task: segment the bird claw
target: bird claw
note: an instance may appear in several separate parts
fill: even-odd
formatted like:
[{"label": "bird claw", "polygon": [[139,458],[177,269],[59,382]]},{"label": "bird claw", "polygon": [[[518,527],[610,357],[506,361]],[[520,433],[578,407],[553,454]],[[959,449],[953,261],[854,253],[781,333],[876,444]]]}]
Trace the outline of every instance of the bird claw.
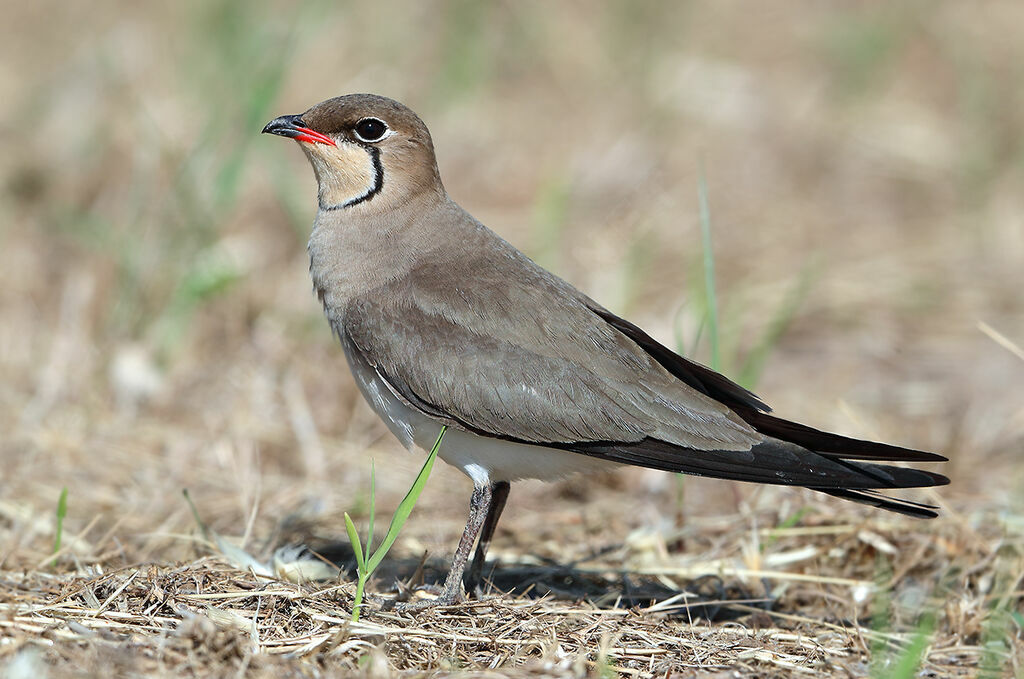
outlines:
[{"label": "bird claw", "polygon": [[[396,599],[382,599],[381,610],[387,611],[406,612],[425,610],[429,608],[449,606],[463,602],[465,597],[459,589],[451,591],[436,585],[423,585],[410,592],[404,592],[406,600]],[[413,600],[408,599],[417,592],[429,594],[433,596],[419,597]]]},{"label": "bird claw", "polygon": [[415,601],[405,602],[396,602],[393,609],[396,612],[404,613],[421,611],[432,608],[449,606],[459,602],[456,600],[448,600],[447,597],[439,597],[435,599],[419,599]]}]

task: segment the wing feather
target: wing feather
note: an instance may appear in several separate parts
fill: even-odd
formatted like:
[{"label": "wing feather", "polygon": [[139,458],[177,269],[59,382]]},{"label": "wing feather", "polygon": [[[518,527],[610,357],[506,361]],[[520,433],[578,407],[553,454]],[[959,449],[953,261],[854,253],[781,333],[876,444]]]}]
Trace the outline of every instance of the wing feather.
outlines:
[{"label": "wing feather", "polygon": [[[534,443],[559,443],[605,441],[635,442],[651,437],[696,450],[746,450],[764,438],[728,408],[672,377],[655,361],[579,302],[552,293],[548,299],[538,299],[536,286],[491,287],[486,299],[480,299],[480,283],[441,300],[432,283],[440,278],[421,271],[416,275],[352,301],[346,309],[339,329],[351,344],[405,399],[428,413],[440,413],[466,428],[488,435]],[[535,307],[552,309],[542,320],[526,312]]]}]

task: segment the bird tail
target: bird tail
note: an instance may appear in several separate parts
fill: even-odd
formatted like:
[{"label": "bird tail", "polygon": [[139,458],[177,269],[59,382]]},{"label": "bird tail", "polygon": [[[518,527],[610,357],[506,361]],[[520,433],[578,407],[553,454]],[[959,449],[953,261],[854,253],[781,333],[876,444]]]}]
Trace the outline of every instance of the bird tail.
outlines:
[{"label": "bird tail", "polygon": [[940,486],[950,483],[944,475],[922,470],[853,460],[830,453],[820,453],[780,439],[769,438],[747,451],[695,450],[653,439],[632,443],[597,443],[575,444],[570,448],[577,452],[617,462],[669,471],[709,477],[771,484],[801,486],[853,501],[921,518],[936,517],[935,507],[879,495],[877,490]]},{"label": "bird tail", "polygon": [[624,463],[709,477],[808,487],[838,497],[888,510],[925,518],[937,516],[932,506],[887,497],[874,492],[879,489],[926,487],[949,484],[949,479],[939,474],[876,463],[893,461],[940,462],[947,458],[933,453],[845,437],[769,415],[770,408],[754,394],[707,367],[680,356],[655,340],[637,326],[600,307],[593,306],[595,313],[634,342],[673,375],[692,388],[727,406],[767,439],[747,451],[698,451],[651,439],[629,444],[612,443],[574,444],[568,447],[578,452]]},{"label": "bird tail", "polygon": [[902,514],[916,518],[936,518],[938,507],[934,506],[886,496],[870,490],[861,491],[838,489],[816,489],[827,494],[862,504]]}]

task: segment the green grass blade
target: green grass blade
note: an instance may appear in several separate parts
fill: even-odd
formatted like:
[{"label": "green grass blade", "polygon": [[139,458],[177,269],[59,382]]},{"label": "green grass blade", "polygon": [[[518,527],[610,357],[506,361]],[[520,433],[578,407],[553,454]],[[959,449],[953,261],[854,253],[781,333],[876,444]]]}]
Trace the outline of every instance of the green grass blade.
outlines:
[{"label": "green grass blade", "polygon": [[891,631],[892,591],[885,585],[892,579],[892,567],[882,554],[877,554],[876,559],[876,566],[874,580],[876,591],[871,604],[871,628],[876,634],[870,646],[870,675],[875,677],[883,666],[887,656],[887,648],[886,635]]},{"label": "green grass blade", "polygon": [[[68,490],[66,486],[62,488],[58,501],[56,516],[55,538],[53,552],[55,555],[60,551],[63,533],[63,525],[67,512],[67,500]],[[52,566],[57,566],[57,558],[55,557],[52,562]]]},{"label": "green grass blade", "polygon": [[993,679],[1009,675],[1008,669],[1012,660],[1012,641],[1016,635],[1015,626],[1024,627],[1024,616],[1010,609],[1014,606],[1014,595],[1007,594],[995,602],[989,609],[982,624],[981,638],[983,651],[980,664],[979,679]]},{"label": "green grass blade", "polygon": [[780,532],[793,527],[799,523],[803,518],[810,511],[810,507],[804,507],[789,516],[778,524],[760,545],[760,551],[764,551],[778,540]]},{"label": "green grass blade", "polygon": [[695,356],[700,344],[706,324],[707,315],[705,314],[699,321],[691,346],[686,350],[681,349],[680,351],[686,356]]},{"label": "green grass blade", "polygon": [[210,536],[209,531],[206,525],[202,520],[200,516],[197,508],[193,501],[187,488],[182,489],[183,496],[190,509],[197,526],[200,530],[202,535],[205,540],[210,541]]},{"label": "green grass blade", "polygon": [[903,651],[892,668],[884,675],[889,679],[913,679],[917,674],[924,658],[925,651],[931,642],[931,635],[934,625],[934,621],[930,616],[926,616],[919,625],[910,643]]},{"label": "green grass blade", "polygon": [[401,529],[411,512],[426,483],[441,445],[447,426],[443,425],[431,451],[410,489],[396,510],[388,530],[380,546],[368,562],[368,570],[372,573],[384,557],[396,539]]},{"label": "green grass blade", "polygon": [[711,360],[710,367],[716,371],[721,370],[721,362],[718,327],[718,318],[715,283],[714,258],[712,246],[710,212],[707,187],[704,169],[701,162],[698,178],[698,187],[703,255],[703,262],[707,316],[708,333],[711,352]]},{"label": "green grass blade", "polygon": [[773,315],[768,326],[754,347],[748,354],[739,372],[737,382],[746,388],[753,389],[760,377],[767,359],[796,316],[797,311],[809,292],[814,278],[814,270],[810,267],[805,267],[797,280]]},{"label": "green grass blade", "polygon": [[367,541],[365,547],[365,559],[369,561],[373,542],[374,532],[375,508],[375,464],[371,458],[370,490],[369,495],[369,520]]},{"label": "green grass blade", "polygon": [[560,257],[565,229],[567,223],[572,183],[564,175],[554,175],[547,178],[540,187],[533,201],[532,214],[532,258],[543,266],[556,271],[561,267]]},{"label": "green grass blade", "polygon": [[364,572],[366,563],[361,543],[355,526],[347,512],[344,515],[347,533],[357,560],[357,567],[360,574]]}]

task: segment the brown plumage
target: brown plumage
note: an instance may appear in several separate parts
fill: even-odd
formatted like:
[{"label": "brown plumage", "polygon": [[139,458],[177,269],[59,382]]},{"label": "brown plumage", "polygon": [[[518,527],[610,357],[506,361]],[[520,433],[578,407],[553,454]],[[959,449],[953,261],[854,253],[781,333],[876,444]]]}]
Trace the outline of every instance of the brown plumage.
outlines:
[{"label": "brown plumage", "polygon": [[318,178],[319,209],[309,244],[313,282],[365,398],[407,447],[430,448],[442,424],[450,426],[439,456],[462,469],[475,481],[470,518],[440,601],[452,601],[460,595],[464,565],[480,533],[470,581],[478,579],[485,552],[508,491],[508,482],[520,478],[550,479],[569,473],[629,464],[719,478],[803,486],[844,498],[919,517],[935,516],[932,507],[879,495],[876,490],[941,485],[949,480],[940,474],[882,464],[878,461],[943,462],[936,454],[838,436],[774,417],[759,398],[723,376],[677,354],[538,265],[473,218],[449,198],[441,182],[428,129],[412,111],[391,99],[365,94],[329,99],[299,116],[275,118],[263,131],[298,139]]}]

